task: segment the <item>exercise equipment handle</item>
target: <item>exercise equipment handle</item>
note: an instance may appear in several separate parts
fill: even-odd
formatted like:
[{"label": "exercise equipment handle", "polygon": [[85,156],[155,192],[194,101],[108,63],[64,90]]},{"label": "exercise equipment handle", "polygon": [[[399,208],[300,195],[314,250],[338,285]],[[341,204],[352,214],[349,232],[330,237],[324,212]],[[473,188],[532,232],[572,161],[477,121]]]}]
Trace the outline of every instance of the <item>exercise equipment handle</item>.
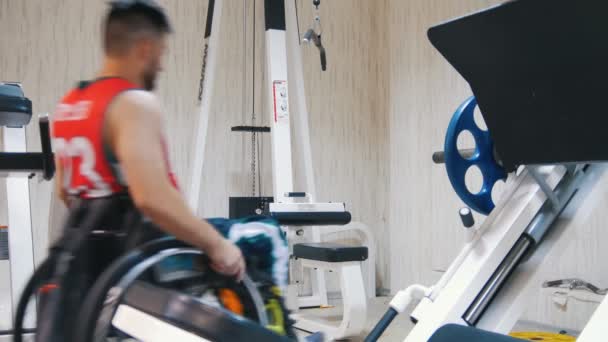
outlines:
[{"label": "exercise equipment handle", "polygon": [[463,224],[464,228],[470,228],[474,226],[475,222],[470,208],[466,207],[459,209],[459,215]]},{"label": "exercise equipment handle", "polygon": [[390,307],[389,308],[367,337],[365,338],[364,342],[376,342],[381,336],[391,323],[398,314],[398,312],[394,308]]},{"label": "exercise equipment handle", "polygon": [[48,114],[45,114],[39,118],[40,138],[42,151],[43,169],[43,178],[46,180],[50,180],[54,177],[55,169],[54,156],[51,145],[50,130],[50,126]]},{"label": "exercise equipment handle", "polygon": [[[433,153],[432,158],[433,162],[436,164],[444,164],[445,162],[445,152],[443,151],[438,151]],[[460,155],[464,158],[467,159],[472,158],[476,151],[476,149],[472,148],[470,149],[465,149],[459,150]]]}]

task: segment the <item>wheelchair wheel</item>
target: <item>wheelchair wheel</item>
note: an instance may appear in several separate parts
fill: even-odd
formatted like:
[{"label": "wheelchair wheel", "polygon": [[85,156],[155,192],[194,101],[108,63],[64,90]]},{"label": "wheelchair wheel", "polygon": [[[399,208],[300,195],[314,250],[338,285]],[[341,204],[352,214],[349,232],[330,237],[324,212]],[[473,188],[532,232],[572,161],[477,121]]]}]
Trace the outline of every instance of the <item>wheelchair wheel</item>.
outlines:
[{"label": "wheelchair wheel", "polygon": [[[189,297],[207,303],[210,307],[217,305],[222,308],[224,317],[227,323],[236,322],[242,325],[248,325],[279,341],[288,340],[285,336],[281,336],[264,327],[271,327],[267,314],[268,306],[258,289],[258,285],[246,277],[242,285],[237,285],[233,280],[219,275],[211,270],[201,252],[173,238],[163,238],[148,243],[116,260],[98,279],[88,294],[79,314],[80,321],[73,336],[77,337],[75,342],[105,341],[109,337],[121,338],[124,334],[113,327],[112,320],[123,300],[129,297],[130,290],[138,288],[166,288],[180,293],[179,298]],[[159,281],[156,272],[160,264],[177,256],[188,256],[198,261],[193,274],[176,279]],[[216,294],[215,298],[209,299],[210,292]],[[281,302],[279,307],[284,308]]]}]

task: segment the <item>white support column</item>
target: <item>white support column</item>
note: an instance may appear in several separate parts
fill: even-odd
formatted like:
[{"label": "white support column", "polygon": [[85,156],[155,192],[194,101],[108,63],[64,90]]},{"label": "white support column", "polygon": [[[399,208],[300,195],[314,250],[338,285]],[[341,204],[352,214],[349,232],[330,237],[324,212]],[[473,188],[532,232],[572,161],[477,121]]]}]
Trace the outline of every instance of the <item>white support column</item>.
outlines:
[{"label": "white support column", "polygon": [[202,75],[202,95],[198,113],[198,120],[194,148],[194,157],[190,179],[190,185],[187,189],[188,193],[188,201],[191,208],[196,212],[199,210],[203,167],[206,149],[206,138],[208,129],[209,117],[211,114],[212,101],[214,94],[214,87],[215,75],[217,68],[217,52],[222,14],[223,0],[210,0],[208,8],[207,25],[205,33]]},{"label": "white support column", "polygon": [[290,79],[293,86],[295,96],[291,99],[297,110],[295,135],[297,143],[301,150],[302,154],[306,187],[306,191],[310,202],[316,202],[316,185],[314,179],[314,172],[311,148],[311,143],[309,127],[309,114],[306,101],[305,85],[303,71],[303,65],[300,47],[300,38],[298,34],[297,21],[295,2],[290,1],[286,1],[286,17],[288,40],[288,46],[292,63],[291,66],[293,73]]},{"label": "white support column", "polygon": [[[9,255],[11,282],[11,294],[13,314],[14,315],[21,294],[29,278],[34,272],[33,238],[30,197],[29,178],[25,175],[20,176],[11,175],[6,178],[8,210],[8,229]],[[26,152],[26,136],[25,127],[20,128],[4,128],[4,152]],[[32,328],[35,324],[35,318],[33,310],[29,310],[25,318],[24,328]]]},{"label": "white support column", "polygon": [[[286,1],[285,4],[286,21],[288,38],[288,47],[292,63],[291,68],[292,73],[290,79],[291,84],[294,86],[295,96],[291,99],[297,110],[295,131],[296,137],[296,141],[302,153],[302,161],[306,187],[309,202],[316,203],[316,185],[314,179],[314,172],[311,148],[311,143],[309,125],[309,114],[306,102],[306,97],[302,58],[300,48],[300,38],[298,32],[295,2],[290,1]],[[325,275],[323,270],[311,270],[312,296],[305,298],[300,298],[300,306],[328,305]],[[312,242],[322,242],[322,233],[320,227],[312,227],[308,229],[310,238]]]},{"label": "white support column", "polygon": [[267,68],[269,112],[271,125],[271,142],[273,169],[274,202],[292,202],[291,198],[285,196],[286,193],[293,191],[293,180],[291,146],[290,117],[288,95],[286,43],[286,35],[284,30],[270,29],[266,31],[266,64]]},{"label": "white support column", "polygon": [[358,335],[366,325],[367,313],[367,298],[365,294],[365,290],[361,268],[361,264],[357,262],[347,263],[339,269],[343,303],[343,317],[338,331],[339,335],[335,338],[340,338]]}]

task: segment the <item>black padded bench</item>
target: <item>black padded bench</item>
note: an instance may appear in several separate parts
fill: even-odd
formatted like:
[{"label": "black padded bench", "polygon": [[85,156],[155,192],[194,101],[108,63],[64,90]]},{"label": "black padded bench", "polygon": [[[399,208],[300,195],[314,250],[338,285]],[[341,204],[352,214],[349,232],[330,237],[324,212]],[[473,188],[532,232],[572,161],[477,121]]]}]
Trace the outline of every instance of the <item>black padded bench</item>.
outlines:
[{"label": "black padded bench", "polygon": [[[368,259],[368,248],[363,246],[351,246],[333,243],[299,243],[293,245],[293,256],[300,261],[303,268],[335,272],[339,278],[342,300],[343,312],[342,319],[338,325],[325,321],[313,316],[303,315],[298,317],[295,327],[302,330],[311,332],[323,331],[328,339],[342,339],[347,336],[353,336],[359,334],[367,318],[367,297],[362,272],[362,262]],[[324,287],[321,292],[325,291]]]},{"label": "black padded bench", "polygon": [[270,216],[278,221],[281,225],[296,226],[318,226],[341,225],[345,225],[351,222],[352,218],[350,212],[346,211],[342,212],[270,212]]},{"label": "black padded bench", "polygon": [[293,248],[293,253],[294,257],[304,259],[335,263],[336,262],[363,261],[367,260],[368,256],[368,248],[363,246],[350,246],[332,243],[301,243],[299,244],[295,244]]}]

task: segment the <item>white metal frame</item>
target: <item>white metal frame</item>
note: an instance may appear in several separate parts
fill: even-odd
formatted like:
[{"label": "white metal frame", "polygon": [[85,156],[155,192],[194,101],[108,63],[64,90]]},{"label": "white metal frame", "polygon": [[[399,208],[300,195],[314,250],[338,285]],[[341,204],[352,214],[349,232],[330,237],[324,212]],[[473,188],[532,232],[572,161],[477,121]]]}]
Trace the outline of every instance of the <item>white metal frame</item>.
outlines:
[{"label": "white metal frame", "polygon": [[[545,195],[534,179],[524,171],[508,191],[506,198],[488,217],[472,240],[466,244],[462,251],[443,276],[435,286],[420,292],[424,295],[419,306],[415,310],[412,315],[418,322],[405,341],[427,341],[439,327],[450,323],[467,324],[462,317],[479,292],[532,220],[544,202]],[[563,175],[563,169],[554,169],[550,175],[549,182],[553,188]],[[401,297],[399,293],[391,302],[391,306],[401,313],[405,308],[402,303],[396,303]]]},{"label": "white metal frame", "polygon": [[[314,175],[309,124],[309,113],[307,109],[302,57],[300,50],[295,3],[291,1],[286,1],[286,20],[287,32],[291,34],[287,40],[290,57],[293,61],[291,70],[294,80],[292,84],[295,89],[295,96],[291,98],[299,113],[296,117],[298,127],[295,131],[297,142],[301,149],[304,168],[304,175],[309,203],[316,203],[316,185],[314,179]],[[328,239],[327,237],[335,233],[347,231],[356,232],[361,236],[361,243],[368,248],[368,258],[365,263],[367,279],[365,283],[367,298],[374,298],[376,290],[375,267],[375,241],[371,230],[364,224],[360,222],[351,222],[347,227],[311,227],[311,241],[316,242],[321,242]],[[317,271],[317,277],[312,281],[318,285],[313,290],[313,297],[323,297],[325,302],[327,297],[314,290],[323,287],[319,284],[325,280],[319,276]],[[303,297],[300,301],[300,307],[305,307],[307,303]]]},{"label": "white metal frame", "polygon": [[[204,48],[202,78],[203,76],[202,93],[201,102],[198,109],[198,118],[195,142],[196,152],[194,156],[190,178],[190,185],[188,188],[188,201],[191,208],[196,212],[198,212],[200,205],[201,186],[203,174],[203,167],[206,150],[207,133],[214,94],[213,82],[215,81],[215,75],[217,68],[217,55],[216,51],[219,41],[219,34],[221,26],[220,20],[212,20],[210,31],[210,35],[204,38]],[[208,3],[214,2],[213,9],[213,13],[209,17],[213,19],[213,17],[221,18],[223,9],[223,0],[212,0]]]},{"label": "white metal frame", "polygon": [[[308,120],[302,64],[296,20],[296,9],[292,1],[284,1],[285,9],[285,28],[277,29],[270,28],[265,31],[268,115],[270,119],[271,133],[272,168],[274,200],[273,209],[277,209],[281,206],[295,206],[301,211],[306,207],[334,207],[334,203],[316,203],[316,196]],[[194,158],[188,196],[190,206],[196,210],[200,207],[200,192],[205,151],[205,143],[208,127],[208,117],[211,112],[211,101],[215,75],[214,71],[217,67],[217,52],[223,0],[215,0],[214,11],[211,16],[212,23],[211,34],[205,41],[205,49],[206,53],[202,100],[200,108],[196,139],[197,152]],[[366,263],[367,277],[365,284],[364,298],[375,297],[375,245],[372,233],[364,224],[352,222],[349,226],[339,228],[327,227],[311,227],[305,228],[311,242],[321,242],[323,237],[339,231],[357,231],[362,237],[362,241],[368,248],[369,259]],[[306,203],[294,203],[294,199],[286,194],[293,192],[292,147],[290,101],[290,83],[293,87],[296,96],[291,98],[291,104],[297,108],[297,128],[294,133],[302,153],[307,194]],[[325,273],[320,269],[312,269],[311,274],[312,296],[297,297],[297,307],[306,307],[328,305]],[[291,285],[288,293],[293,294],[295,285]],[[288,62],[288,51],[293,63]],[[292,236],[294,230],[286,227]],[[287,299],[288,303],[295,301]]]},{"label": "white metal frame", "polygon": [[[14,315],[20,297],[25,285],[35,270],[34,257],[29,178],[27,173],[10,172],[6,178],[7,199],[8,207],[8,224],[9,258],[10,270],[12,311]],[[26,127],[13,128],[3,127],[3,134],[4,152],[27,152],[26,133]],[[33,328],[35,324],[35,315],[34,310],[28,310],[24,322],[24,328]]]},{"label": "white metal frame", "polygon": [[[271,146],[273,163],[272,168],[275,204],[291,205],[295,201],[286,194],[294,191],[293,186],[291,120],[288,80],[291,79],[296,95],[290,102],[298,109],[297,122],[295,132],[302,154],[307,192],[307,203],[323,207],[324,203],[315,203],[315,186],[308,120],[308,110],[306,105],[301,55],[299,49],[299,39],[296,27],[296,10],[292,1],[285,1],[286,23],[290,36],[287,40],[287,30],[273,29],[266,30],[266,68],[268,84],[267,99],[271,128]],[[196,140],[197,152],[194,158],[188,196],[190,206],[196,210],[200,207],[200,192],[210,109],[215,75],[214,71],[217,67],[217,48],[221,24],[223,0],[215,0],[211,34],[205,41],[207,54],[206,53],[202,101],[200,106]],[[327,305],[327,294],[324,273],[319,270],[314,270],[311,277],[313,292],[312,296],[299,298],[298,306],[302,307]],[[373,262],[375,254],[373,238],[369,229],[362,224],[351,224],[352,229],[361,233],[371,256],[367,266],[368,279],[366,286],[370,297],[375,295],[375,275]],[[311,227],[306,229],[310,235],[310,241],[321,242],[326,228]],[[288,63],[287,59],[288,48],[293,64]],[[348,227],[339,230],[347,231]],[[337,229],[329,229],[331,233]]]},{"label": "white metal frame", "polygon": [[301,313],[294,315],[294,319],[296,320],[295,327],[305,331],[312,332],[323,331],[327,340],[337,340],[360,334],[366,324],[367,314],[367,299],[365,295],[365,289],[361,267],[361,262],[339,262],[335,263],[301,259],[302,267],[310,269],[326,270],[335,272],[339,275],[342,297],[342,306],[343,308],[341,321],[337,323],[331,321]]},{"label": "white metal frame", "polygon": [[[471,235],[469,240],[437,284],[431,287],[413,285],[397,293],[389,305],[400,314],[415,300],[421,300],[410,316],[418,322],[404,341],[409,342],[426,341],[441,327],[447,324],[469,325],[463,316],[493,274],[540,211],[545,202],[550,201],[538,181],[539,177],[552,191],[565,176],[565,166],[549,166],[543,168],[541,172],[525,169],[519,176],[511,175],[503,198],[477,231]],[[525,263],[519,265],[491,302],[475,326],[481,329],[504,334],[509,333],[521,315],[533,293],[534,286],[542,282],[539,278],[539,267],[547,255],[554,249],[562,249],[572,238],[573,227],[567,226],[581,224],[581,219],[573,220],[567,219],[554,225],[551,232]],[[583,205],[587,208],[593,206],[593,196],[589,195],[600,190],[602,185],[599,179],[608,177],[605,165],[591,165],[578,183],[573,183],[579,191],[563,212],[579,212]],[[608,317],[608,301],[604,300],[578,341],[596,341],[595,337],[608,335],[608,328],[604,322]]]},{"label": "white metal frame", "polygon": [[[297,33],[295,4],[290,1],[285,1],[285,24],[291,35],[287,40],[287,30],[273,29],[266,29],[266,70],[269,83],[268,95],[272,138],[273,175],[275,203],[271,204],[271,211],[282,211],[278,208],[289,208],[288,211],[345,211],[344,205],[333,203],[316,203],[315,198],[315,186],[308,120],[301,56],[299,48],[300,38]],[[288,78],[296,89],[295,104],[298,109],[298,124],[295,131],[298,143],[302,148],[305,168],[304,173],[307,189],[307,201],[303,203],[296,203],[285,194],[293,191],[293,179],[291,141],[291,131],[289,103]],[[326,281],[323,268],[310,268],[312,291],[311,296],[298,296],[297,301],[298,308],[328,305]],[[310,232],[310,242],[322,242],[323,229],[314,226],[308,228]],[[287,47],[294,61],[292,65],[292,77],[288,77]],[[293,290],[288,291],[289,295],[293,295],[297,292]],[[364,290],[361,295],[366,298]],[[375,293],[375,283],[372,291]],[[294,301],[288,299],[288,303]]]},{"label": "white metal frame", "polygon": [[181,342],[210,342],[208,340],[182,329],[131,306],[121,304],[118,307],[112,319],[112,325],[134,338],[140,341],[153,342],[180,341]]}]

